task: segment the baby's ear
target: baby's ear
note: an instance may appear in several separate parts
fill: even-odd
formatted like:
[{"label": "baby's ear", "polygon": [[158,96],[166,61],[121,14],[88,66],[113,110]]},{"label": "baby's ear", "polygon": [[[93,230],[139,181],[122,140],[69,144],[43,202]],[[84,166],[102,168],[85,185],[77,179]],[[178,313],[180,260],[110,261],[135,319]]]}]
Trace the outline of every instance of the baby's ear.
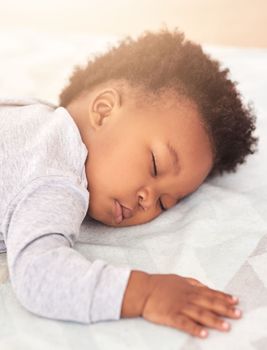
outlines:
[{"label": "baby's ear", "polygon": [[110,106],[109,106],[105,104],[100,102],[98,108],[97,112],[102,115],[104,116],[108,116],[106,115],[110,114],[111,109]]},{"label": "baby's ear", "polygon": [[115,89],[111,88],[107,88],[99,91],[97,93],[94,97],[91,103],[91,110],[90,117],[92,126],[97,127],[101,126],[102,125],[107,122],[108,122],[109,118],[107,118],[111,115],[112,111],[117,109],[120,105],[121,99],[120,101],[120,96],[119,92]]},{"label": "baby's ear", "polygon": [[108,89],[100,90],[94,98],[92,102],[93,111],[94,110],[98,109],[96,108],[101,108],[106,110],[107,111],[112,109],[121,105],[121,98],[119,93],[116,89],[110,88]]}]

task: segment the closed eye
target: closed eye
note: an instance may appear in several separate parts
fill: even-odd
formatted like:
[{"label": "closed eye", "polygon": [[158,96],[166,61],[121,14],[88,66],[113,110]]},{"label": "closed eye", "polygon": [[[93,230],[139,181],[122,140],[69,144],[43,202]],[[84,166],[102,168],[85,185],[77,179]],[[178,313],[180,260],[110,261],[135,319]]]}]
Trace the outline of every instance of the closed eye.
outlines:
[{"label": "closed eye", "polygon": [[[152,158],[154,169],[154,176],[157,176],[157,167],[155,159],[153,152],[152,153]],[[163,205],[160,199],[159,198],[159,203],[162,210],[162,211],[166,211],[167,210]]]}]

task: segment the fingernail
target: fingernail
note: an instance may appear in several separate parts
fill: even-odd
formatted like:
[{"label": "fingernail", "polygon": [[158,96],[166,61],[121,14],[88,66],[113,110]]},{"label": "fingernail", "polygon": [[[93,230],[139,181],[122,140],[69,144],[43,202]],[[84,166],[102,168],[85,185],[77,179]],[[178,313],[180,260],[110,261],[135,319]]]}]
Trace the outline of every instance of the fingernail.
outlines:
[{"label": "fingernail", "polygon": [[241,310],[237,309],[235,309],[234,312],[235,315],[239,317],[240,315],[241,317]]},{"label": "fingernail", "polygon": [[237,302],[239,300],[238,297],[234,296],[232,296],[232,300],[235,302]]},{"label": "fingernail", "polygon": [[208,334],[207,330],[202,329],[200,333],[201,338],[202,337],[206,337]]},{"label": "fingernail", "polygon": [[222,323],[222,327],[224,330],[228,330],[230,327],[229,323],[225,322]]}]

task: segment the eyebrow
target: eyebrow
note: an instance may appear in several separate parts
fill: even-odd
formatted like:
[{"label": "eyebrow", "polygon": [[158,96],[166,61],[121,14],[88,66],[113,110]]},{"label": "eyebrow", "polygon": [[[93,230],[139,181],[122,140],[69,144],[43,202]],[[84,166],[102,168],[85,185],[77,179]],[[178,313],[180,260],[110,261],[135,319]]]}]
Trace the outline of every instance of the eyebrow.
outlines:
[{"label": "eyebrow", "polygon": [[178,155],[174,147],[168,142],[166,145],[170,155],[172,159],[173,166],[177,175],[178,171],[179,173],[180,168],[180,164]]}]

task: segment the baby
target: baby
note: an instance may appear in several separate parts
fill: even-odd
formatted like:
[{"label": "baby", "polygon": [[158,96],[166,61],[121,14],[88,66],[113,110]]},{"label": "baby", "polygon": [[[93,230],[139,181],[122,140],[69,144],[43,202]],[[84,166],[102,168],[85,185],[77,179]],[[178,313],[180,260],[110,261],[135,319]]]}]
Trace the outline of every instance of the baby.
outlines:
[{"label": "baby", "polygon": [[115,267],[100,259],[90,262],[73,248],[78,237],[81,224],[86,215],[109,226],[124,227],[149,222],[193,192],[207,179],[224,172],[235,172],[238,165],[244,163],[246,155],[254,153],[257,140],[252,134],[255,129],[255,116],[250,108],[244,106],[233,82],[228,77],[229,70],[220,68],[220,64],[203,52],[200,46],[186,40],[183,33],[177,30],[169,31],[165,29],[155,33],[146,32],[135,40],[128,37],[107,52],[90,60],[85,68],[76,68],[68,86],[61,92],[59,107],[40,100],[18,99],[0,99],[0,229],[2,252],[6,251],[10,280],[19,301],[28,310],[43,317],[87,323],[131,317],[142,317],[149,321],[182,330],[194,336],[203,337],[208,336],[207,327],[227,331],[231,326],[220,317],[239,318],[242,312],[236,308],[238,299],[228,294],[211,289],[194,279],[173,274],[151,274],[126,267]]}]

